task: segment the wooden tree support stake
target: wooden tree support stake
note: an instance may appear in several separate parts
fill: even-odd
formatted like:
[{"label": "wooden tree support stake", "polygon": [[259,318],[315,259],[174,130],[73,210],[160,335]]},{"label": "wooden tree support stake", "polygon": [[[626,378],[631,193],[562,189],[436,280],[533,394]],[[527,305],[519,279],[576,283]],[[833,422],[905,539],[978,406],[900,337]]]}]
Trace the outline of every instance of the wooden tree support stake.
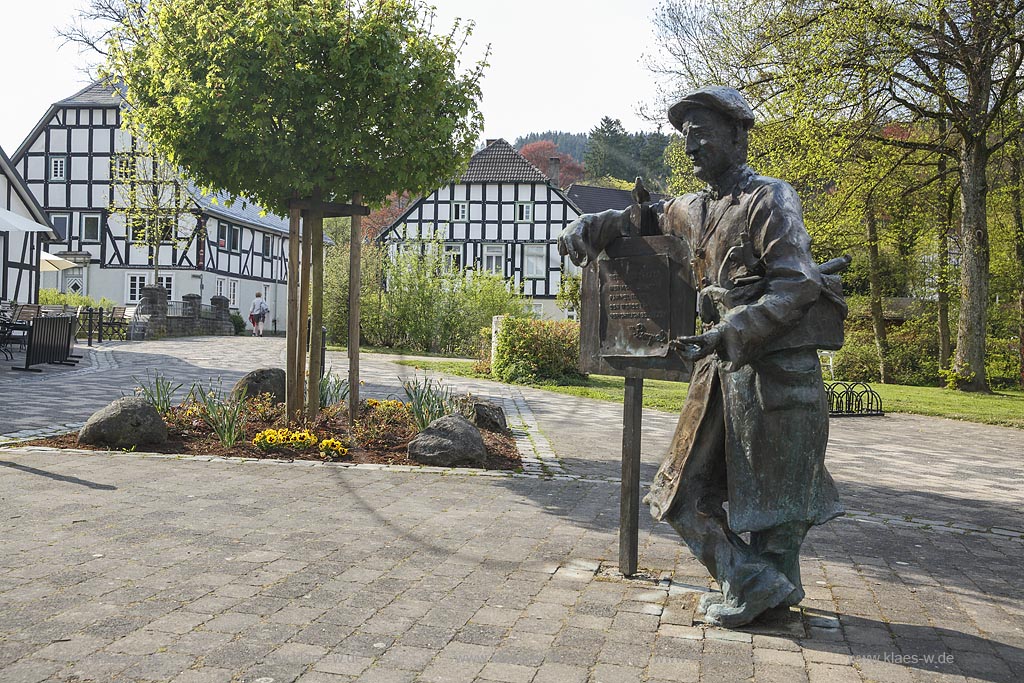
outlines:
[{"label": "wooden tree support stake", "polygon": [[619,570],[625,576],[636,574],[638,561],[638,536],[640,489],[640,468],[643,378],[642,372],[632,370],[625,378],[624,413],[623,426],[620,503],[619,548]]},{"label": "wooden tree support stake", "polygon": [[[359,396],[360,305],[361,277],[361,243],[362,239],[361,216],[366,214],[355,212],[351,219],[349,298],[348,352],[349,358],[349,416],[350,424],[354,424],[358,416]],[[369,209],[360,206],[362,199],[361,193],[357,192],[352,195],[352,203],[356,209]]]},{"label": "wooden tree support stake", "polygon": [[289,255],[287,281],[287,298],[288,310],[286,330],[286,415],[289,422],[296,421],[299,414],[299,406],[297,388],[302,386],[302,369],[298,362],[298,330],[300,323],[299,294],[300,230],[301,210],[292,208],[289,213]]},{"label": "wooden tree support stake", "polygon": [[309,212],[303,211],[302,240],[302,253],[300,265],[299,303],[298,316],[298,346],[296,355],[299,378],[295,388],[297,411],[302,414],[306,392],[306,368],[307,348],[309,337],[309,296],[311,251],[312,243],[310,233],[310,217]]},{"label": "wooden tree support stake", "polygon": [[[315,208],[309,210],[308,217],[309,240],[311,249],[310,299],[311,303],[309,334],[309,364],[305,406],[307,419],[313,420],[320,411],[320,378],[322,354],[323,286],[324,251],[323,246],[323,214]],[[318,189],[314,195],[317,200],[321,197]]]}]

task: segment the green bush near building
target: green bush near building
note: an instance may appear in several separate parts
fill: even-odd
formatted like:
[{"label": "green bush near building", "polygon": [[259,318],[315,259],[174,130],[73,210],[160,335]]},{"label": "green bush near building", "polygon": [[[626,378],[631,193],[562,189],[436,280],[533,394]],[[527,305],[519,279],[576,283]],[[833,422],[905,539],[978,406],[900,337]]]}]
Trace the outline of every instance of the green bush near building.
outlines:
[{"label": "green bush near building", "polygon": [[578,322],[566,320],[562,321],[542,320],[527,318],[507,318],[499,329],[492,366],[492,375],[503,382],[516,383],[576,383],[586,378],[578,369],[580,337],[580,327]]},{"label": "green bush near building", "polygon": [[63,305],[76,307],[81,306],[107,309],[119,305],[115,302],[105,297],[98,300],[92,297],[80,294],[68,293],[63,293],[55,289],[39,289],[39,305]]}]

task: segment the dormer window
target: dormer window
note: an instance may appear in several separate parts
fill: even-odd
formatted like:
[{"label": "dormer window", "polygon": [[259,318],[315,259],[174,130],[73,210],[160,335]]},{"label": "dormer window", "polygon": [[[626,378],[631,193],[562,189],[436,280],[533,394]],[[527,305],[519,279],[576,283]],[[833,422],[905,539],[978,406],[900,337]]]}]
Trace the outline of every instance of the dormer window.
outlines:
[{"label": "dormer window", "polygon": [[62,182],[66,181],[67,167],[67,157],[63,156],[50,156],[48,159],[48,180],[52,182]]}]

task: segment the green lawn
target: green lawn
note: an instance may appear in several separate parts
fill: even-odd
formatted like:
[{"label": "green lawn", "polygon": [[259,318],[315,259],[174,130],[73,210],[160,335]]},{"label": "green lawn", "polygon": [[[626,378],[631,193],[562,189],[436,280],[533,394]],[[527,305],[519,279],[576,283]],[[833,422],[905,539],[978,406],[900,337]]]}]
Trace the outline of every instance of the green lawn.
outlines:
[{"label": "green lawn", "polygon": [[[963,394],[939,388],[872,384],[881,397],[884,411],[936,416],[975,422],[1008,426],[1024,429],[1024,391],[1003,391],[990,395]],[[592,375],[586,381],[577,386],[533,385],[540,389],[582,397],[618,402],[623,400],[623,378]],[[647,379],[644,383],[644,407],[673,412],[679,410],[686,394],[688,384]],[[398,363],[453,375],[490,379],[472,371],[473,361],[417,361],[405,360]]]}]

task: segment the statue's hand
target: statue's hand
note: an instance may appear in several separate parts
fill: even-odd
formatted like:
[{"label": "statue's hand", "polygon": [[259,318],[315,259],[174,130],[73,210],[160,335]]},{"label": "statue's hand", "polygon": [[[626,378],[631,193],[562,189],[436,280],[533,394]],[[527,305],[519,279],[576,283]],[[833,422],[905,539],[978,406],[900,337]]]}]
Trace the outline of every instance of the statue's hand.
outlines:
[{"label": "statue's hand", "polygon": [[679,337],[669,341],[669,347],[677,350],[684,359],[694,362],[708,356],[716,350],[721,340],[721,331],[714,327],[700,335]]},{"label": "statue's hand", "polygon": [[563,256],[567,255],[574,264],[581,267],[586,266],[592,258],[592,248],[590,244],[590,234],[592,222],[592,215],[585,214],[565,227],[558,238],[558,253]]}]

